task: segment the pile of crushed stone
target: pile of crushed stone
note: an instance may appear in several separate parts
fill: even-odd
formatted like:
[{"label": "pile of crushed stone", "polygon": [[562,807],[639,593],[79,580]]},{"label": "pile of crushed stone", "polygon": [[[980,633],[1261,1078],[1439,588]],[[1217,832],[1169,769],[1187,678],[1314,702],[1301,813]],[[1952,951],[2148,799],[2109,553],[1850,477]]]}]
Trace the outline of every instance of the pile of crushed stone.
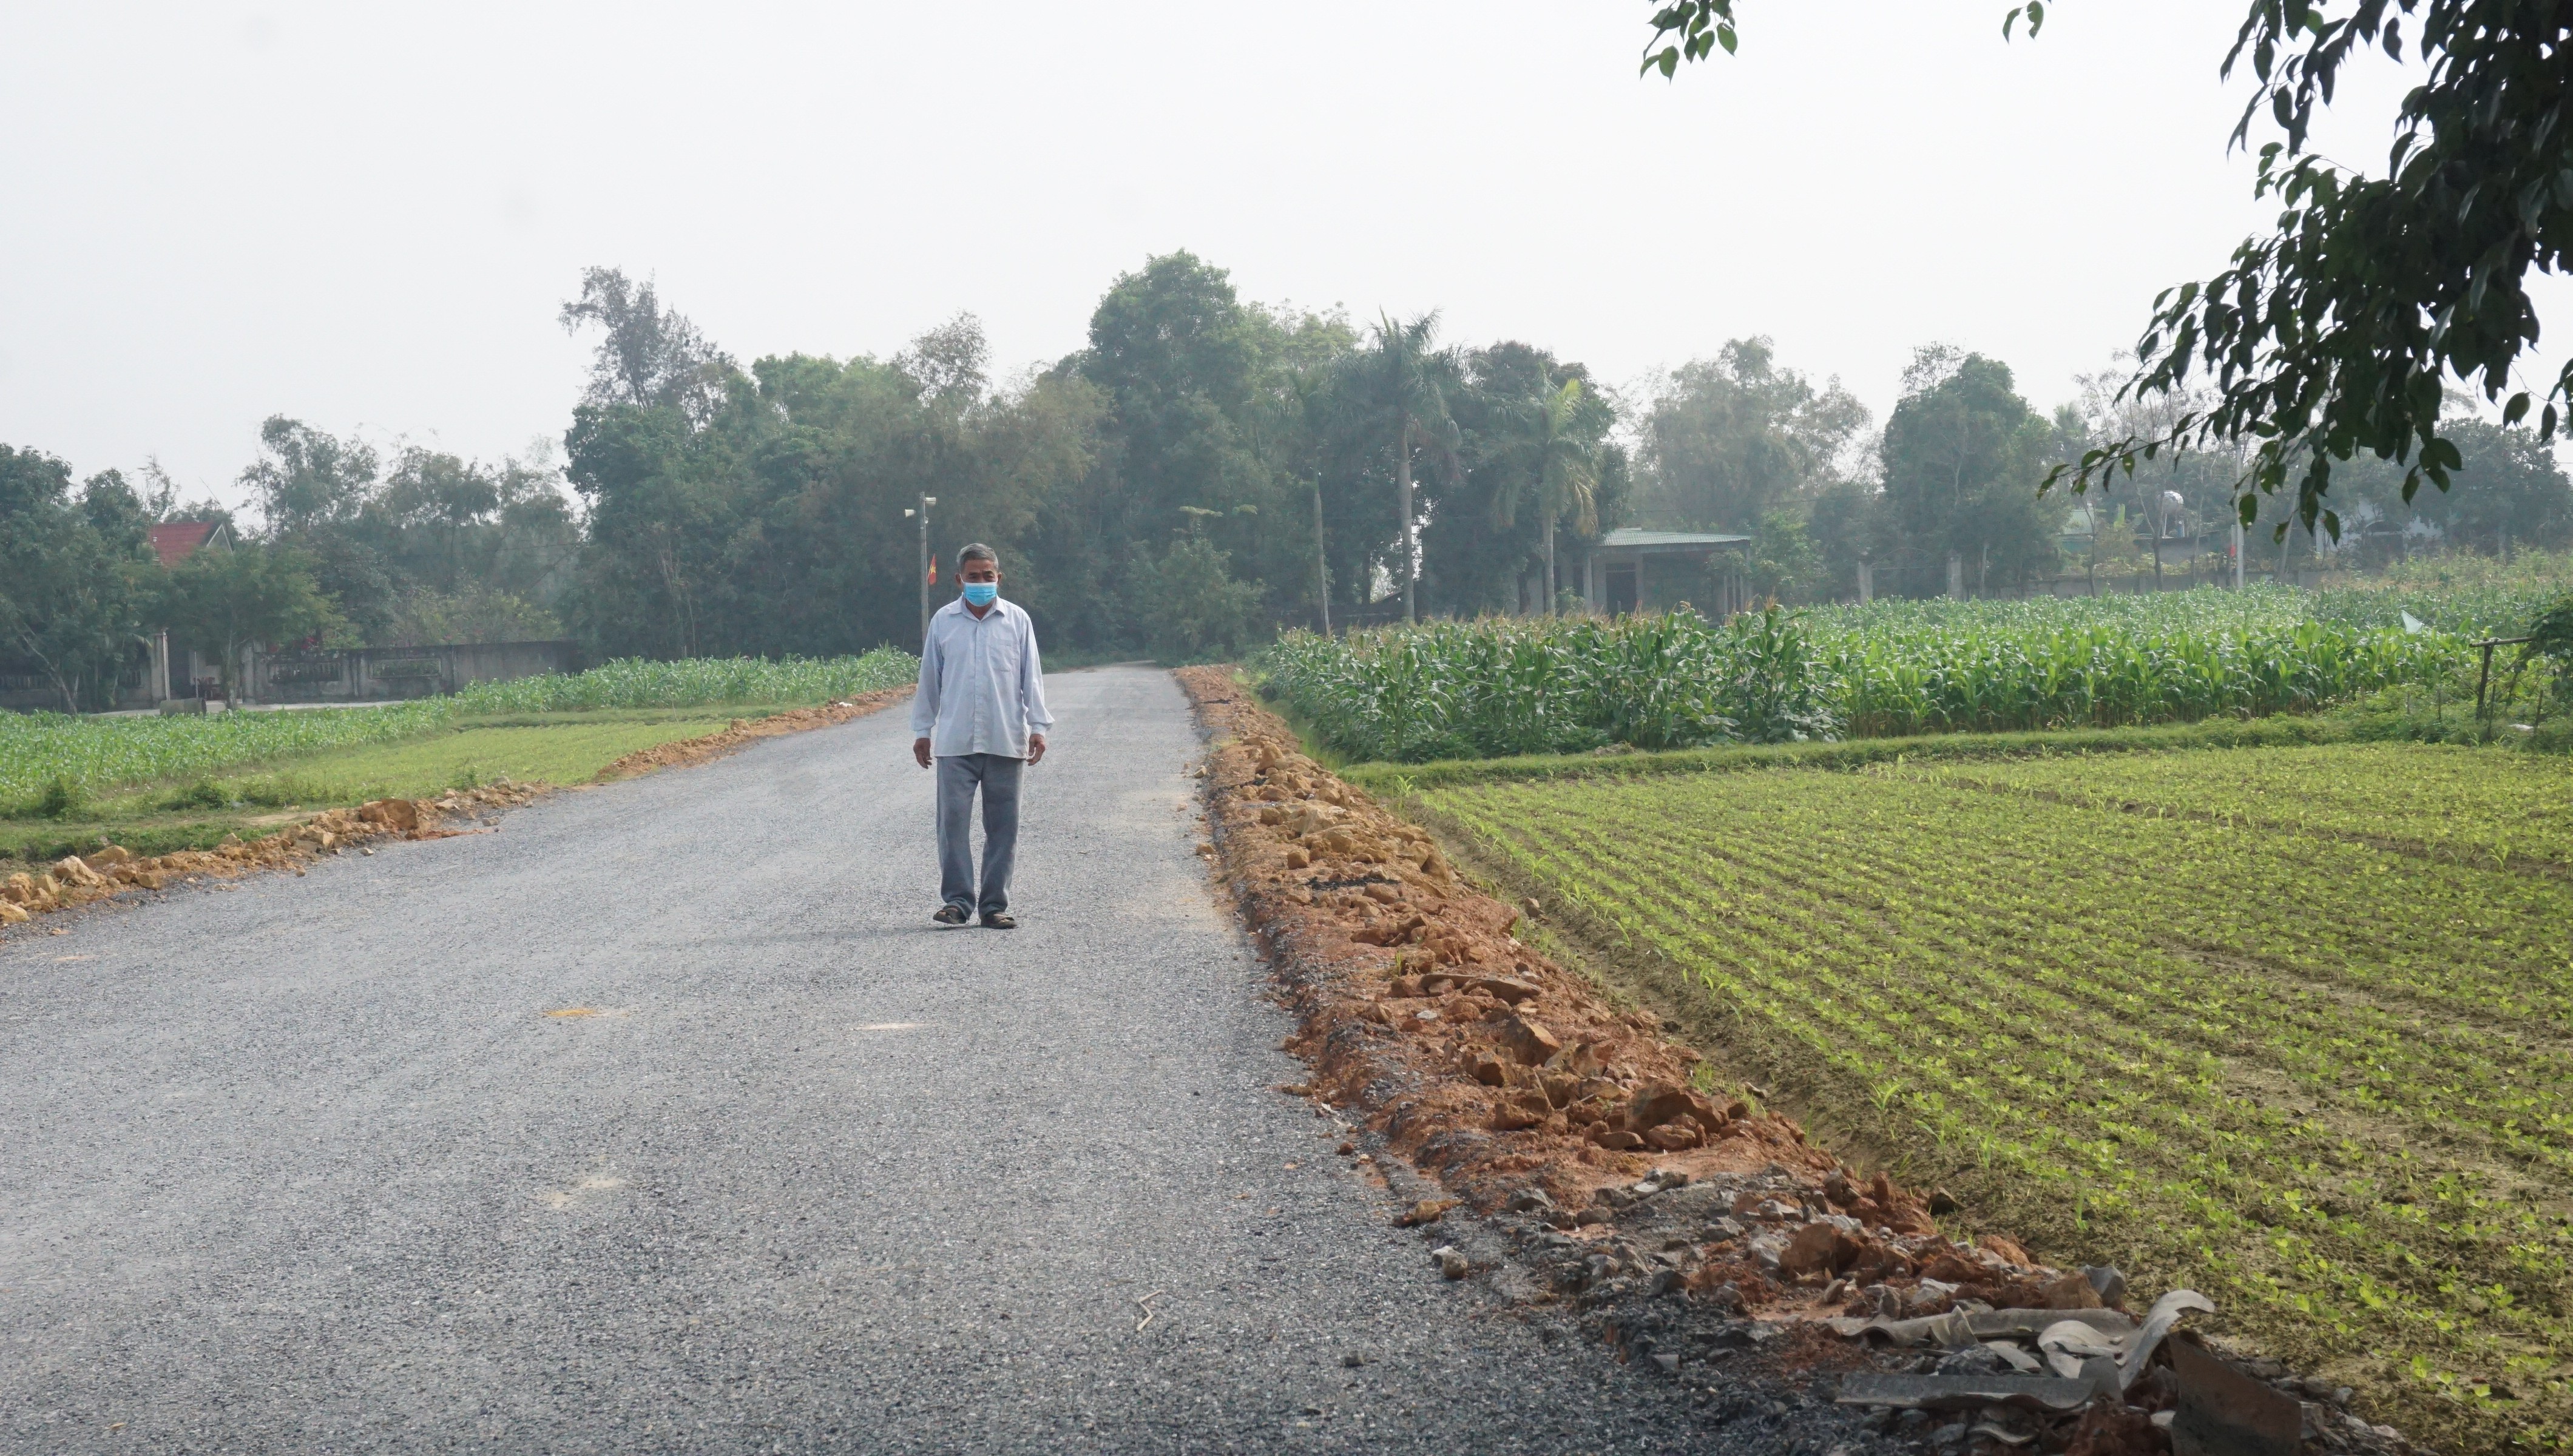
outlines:
[{"label": "pile of crushed stone", "polygon": [[2181,1323],[2188,1314],[2215,1312],[2195,1290],[2169,1290],[2134,1314],[2124,1274],[2104,1265],[2059,1272],[2035,1261],[2013,1241],[1988,1234],[1972,1245],[1857,1226],[1828,1189],[1819,1200],[1797,1172],[1778,1165],[1754,1174],[1699,1178],[1662,1168],[1626,1187],[1600,1189],[1601,1216],[1566,1229],[1543,1197],[1522,1192],[1497,1224],[1540,1288],[1595,1313],[1602,1336],[1629,1358],[1681,1378],[1754,1351],[1832,1378],[1830,1396],[1868,1432],[1937,1450],[2077,1452],[2077,1456],[2154,1456],[2169,1451],[2405,1453],[2413,1449],[2393,1427],[2371,1424],[2351,1409],[2352,1390],[2295,1378],[2278,1362],[2220,1356]]},{"label": "pile of crushed stone", "polygon": [[1937,1226],[1948,1199],[1847,1167],[1787,1117],[1714,1091],[1693,1074],[1702,1060],[1648,1015],[1616,1012],[1587,983],[1515,939],[1518,911],[1461,883],[1433,841],[1306,756],[1288,726],[1249,698],[1225,667],[1179,671],[1212,740],[1203,768],[1216,865],[1268,953],[1299,1027],[1286,1048],[1311,1065],[1310,1081],[1286,1089],[1351,1128],[1342,1156],[1395,1155],[1445,1191],[1410,1205],[1395,1221],[1421,1229],[1435,1267],[1451,1279],[1483,1275],[1527,1305],[1568,1304],[1624,1357],[1685,1381],[1747,1351],[1778,1369],[1827,1372],[1856,1430],[1920,1449],[2154,1455],[2174,1449],[2403,1452],[2402,1437],[2349,1412],[2349,1391],[2312,1392],[2282,1372],[2265,1381],[2210,1353],[2179,1321],[2212,1306],[2192,1291],[2170,1291],[2140,1318],[2125,1312],[2126,1280],[2115,1268],[2051,1268],[2006,1236],[1957,1242]]}]

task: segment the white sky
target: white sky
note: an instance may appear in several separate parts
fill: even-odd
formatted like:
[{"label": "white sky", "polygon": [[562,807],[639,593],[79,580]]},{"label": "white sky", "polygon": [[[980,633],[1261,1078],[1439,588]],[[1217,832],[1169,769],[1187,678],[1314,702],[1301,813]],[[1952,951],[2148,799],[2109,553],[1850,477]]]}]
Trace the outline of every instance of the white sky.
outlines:
[{"label": "white sky", "polygon": [[[767,353],[887,354],[961,308],[980,314],[1004,365],[1050,361],[1082,345],[1089,313],[1115,274],[1182,247],[1231,270],[1245,297],[1374,312],[1443,309],[1449,341],[1530,340],[1620,382],[1764,332],[1787,364],[1843,378],[1882,418],[1913,346],[1940,340],[2005,359],[2042,409],[2137,336],[2159,287],[2208,274],[2273,210],[2249,199],[2250,160],[2223,151],[2244,87],[2216,80],[2243,0],[2064,0],[2037,41],[2000,39],[2004,0],[1746,0],[1742,55],[1639,81],[1646,0],[1335,3],[484,5],[14,5],[0,22],[0,441],[61,453],[83,472],[158,456],[190,490],[230,498],[267,413],[491,457],[561,433],[588,355],[554,320],[585,264],[656,277],[663,297],[743,363]],[[2392,83],[2384,66],[2344,96],[2333,134],[2349,164],[2381,169]]]}]

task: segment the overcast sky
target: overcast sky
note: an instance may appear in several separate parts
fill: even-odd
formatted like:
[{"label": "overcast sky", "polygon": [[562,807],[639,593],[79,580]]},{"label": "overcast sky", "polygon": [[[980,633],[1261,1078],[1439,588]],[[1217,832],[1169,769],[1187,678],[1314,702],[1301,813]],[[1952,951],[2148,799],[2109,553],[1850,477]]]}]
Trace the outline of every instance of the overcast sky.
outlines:
[{"label": "overcast sky", "polygon": [[[2135,339],[2158,288],[2209,274],[2272,209],[2251,201],[2249,160],[2224,148],[2244,90],[2216,76],[2243,0],[2064,0],[2037,41],[2001,39],[2002,0],[1746,0],[1743,50],[1663,81],[1634,74],[1651,4],[1628,0],[1222,4],[450,4],[430,6],[12,5],[0,21],[0,441],[57,452],[83,472],[159,457],[191,490],[231,498],[266,414],[492,458],[563,430],[588,355],[554,320],[587,264],[644,276],[737,360],[784,352],[885,355],[962,308],[979,313],[1005,366],[1049,361],[1082,346],[1089,312],[1117,273],[1182,248],[1229,269],[1246,298],[1398,313],[1442,309],[1449,341],[1529,340],[1625,382],[1755,333],[1773,336],[1784,363],[1842,379],[1883,418],[1914,346],[1940,340],[2006,360],[2042,409]],[[2345,97],[2327,144],[2344,163],[2381,169],[2394,80],[2381,64]]]}]

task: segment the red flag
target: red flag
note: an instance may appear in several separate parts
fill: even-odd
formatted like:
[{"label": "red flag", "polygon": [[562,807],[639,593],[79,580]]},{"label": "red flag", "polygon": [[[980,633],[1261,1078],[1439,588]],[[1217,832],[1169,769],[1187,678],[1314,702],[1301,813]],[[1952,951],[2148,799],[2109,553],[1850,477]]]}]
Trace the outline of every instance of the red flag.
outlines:
[{"label": "red flag", "polygon": [[928,584],[932,586],[936,585],[938,581],[938,570],[936,558],[934,556],[930,563],[928,575]]}]

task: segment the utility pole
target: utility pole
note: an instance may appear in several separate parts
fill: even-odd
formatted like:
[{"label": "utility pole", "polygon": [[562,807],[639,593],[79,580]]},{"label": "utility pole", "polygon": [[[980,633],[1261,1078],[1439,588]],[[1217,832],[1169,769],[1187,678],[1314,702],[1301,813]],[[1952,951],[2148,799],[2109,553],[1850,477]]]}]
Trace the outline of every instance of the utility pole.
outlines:
[{"label": "utility pole", "polygon": [[1406,625],[1415,625],[1416,549],[1411,462],[1412,424],[1410,417],[1405,414],[1397,456],[1398,507],[1401,517],[1401,527],[1404,619]]},{"label": "utility pole", "polygon": [[937,504],[937,496],[922,494],[917,510],[906,508],[903,513],[907,517],[917,516],[920,526],[918,579],[920,592],[920,628],[922,649],[925,654],[928,643],[930,620],[932,614],[930,526],[930,508]]},{"label": "utility pole", "polygon": [[1326,637],[1332,634],[1328,612],[1328,570],[1322,511],[1321,476],[1318,470],[1313,479],[1313,491],[1320,632]]},{"label": "utility pole", "polygon": [[2240,590],[2244,587],[2244,554],[2246,541],[2244,528],[2237,516],[2231,527],[2230,538],[2233,589]]}]

